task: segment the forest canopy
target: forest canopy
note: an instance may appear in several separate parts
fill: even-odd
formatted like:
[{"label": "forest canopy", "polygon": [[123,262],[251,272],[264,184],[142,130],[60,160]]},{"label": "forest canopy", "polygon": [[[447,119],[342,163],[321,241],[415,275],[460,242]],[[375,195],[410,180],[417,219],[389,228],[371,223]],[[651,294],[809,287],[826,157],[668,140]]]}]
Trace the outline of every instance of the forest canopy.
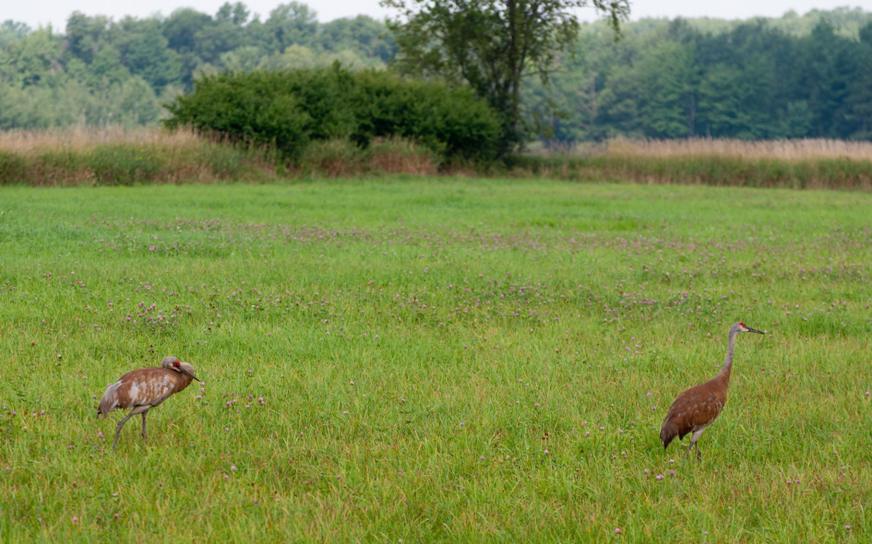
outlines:
[{"label": "forest canopy", "polygon": [[[696,136],[750,139],[819,137],[872,140],[872,13],[842,8],[747,21],[647,19],[623,24],[619,41],[605,22],[582,24],[576,45],[560,57],[549,87],[532,77],[524,85],[522,103],[527,138],[566,143],[618,136],[672,138]],[[180,94],[190,91],[196,78],[219,73],[320,67],[338,62],[349,69],[390,69],[398,46],[383,22],[364,16],[319,23],[313,10],[299,1],[282,4],[263,17],[253,16],[244,3],[225,3],[214,15],[183,8],[167,15],[116,20],[76,12],[70,15],[64,29],[32,28],[15,21],[0,22],[0,130],[82,125],[155,125],[167,115],[164,105]]]}]

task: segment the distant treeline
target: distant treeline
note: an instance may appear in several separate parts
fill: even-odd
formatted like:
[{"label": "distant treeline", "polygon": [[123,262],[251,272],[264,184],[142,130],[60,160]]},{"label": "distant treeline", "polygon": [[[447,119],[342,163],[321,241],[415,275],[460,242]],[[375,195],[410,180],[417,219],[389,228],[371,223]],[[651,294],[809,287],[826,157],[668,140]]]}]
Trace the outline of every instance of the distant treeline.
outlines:
[{"label": "distant treeline", "polygon": [[21,23],[6,21],[0,24],[0,129],[53,127],[75,125],[114,125],[131,126],[156,124],[165,113],[162,106],[175,96],[191,89],[193,80],[201,75],[227,71],[247,71],[255,69],[307,68],[331,64],[336,61],[353,68],[380,68],[395,55],[395,46],[383,23],[364,16],[319,23],[313,10],[297,1],[279,5],[265,19],[255,18],[242,2],[224,4],[214,16],[185,8],[166,16],[139,18],[127,17],[116,21],[103,16],[89,16],[76,12],[69,17],[63,34],[49,28],[34,30]]},{"label": "distant treeline", "polygon": [[[619,42],[603,23],[583,26],[575,55],[566,55],[548,88],[531,79],[524,98],[531,137],[560,143],[620,136],[659,138],[703,136],[749,139],[814,137],[872,139],[872,13],[843,8],[827,12],[817,11],[801,16],[792,13],[776,19],[735,22],[715,20],[646,20],[625,24]],[[179,94],[190,90],[196,77],[219,72],[323,66],[338,61],[351,68],[389,68],[397,47],[383,23],[364,16],[319,23],[306,4],[292,2],[278,6],[263,18],[253,17],[244,3],[224,4],[214,16],[185,8],[163,17],[113,19],[72,13],[63,32],[6,21],[0,25],[0,129],[37,128],[77,125],[153,125],[166,115],[163,105]]]},{"label": "distant treeline", "polygon": [[529,85],[526,100],[531,124],[545,140],[564,142],[596,140],[619,136],[665,139],[699,137],[749,139],[819,138],[872,140],[872,18],[859,12],[855,22],[866,22],[853,35],[822,17],[807,33],[790,32],[781,18],[778,25],[764,21],[750,21],[713,31],[685,20],[627,25],[623,38],[617,43],[608,32],[591,29],[582,33],[574,55],[564,59],[560,70],[553,76],[550,89],[538,84]]}]

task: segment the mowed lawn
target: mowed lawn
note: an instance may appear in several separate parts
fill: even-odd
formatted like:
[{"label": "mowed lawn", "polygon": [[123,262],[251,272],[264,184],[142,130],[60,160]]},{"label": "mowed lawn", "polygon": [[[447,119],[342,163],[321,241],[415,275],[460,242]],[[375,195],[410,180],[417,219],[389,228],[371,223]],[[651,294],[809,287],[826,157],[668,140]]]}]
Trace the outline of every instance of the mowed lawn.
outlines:
[{"label": "mowed lawn", "polygon": [[[391,542],[577,541],[678,542],[870,542],[872,533],[872,195],[865,193],[457,179],[390,179],[366,181],[325,181],[270,186],[208,185],[57,189],[1,188],[0,207],[0,541]],[[658,427],[676,393],[715,374],[724,358],[727,330],[738,319],[769,334],[739,336],[729,403],[700,441],[702,461],[684,457],[680,445],[663,452]],[[130,369],[155,365],[169,353],[192,363],[202,380],[150,412],[148,444],[139,438],[139,419],[130,419],[115,453],[110,446],[118,411],[106,420],[94,417],[104,388]]]}]

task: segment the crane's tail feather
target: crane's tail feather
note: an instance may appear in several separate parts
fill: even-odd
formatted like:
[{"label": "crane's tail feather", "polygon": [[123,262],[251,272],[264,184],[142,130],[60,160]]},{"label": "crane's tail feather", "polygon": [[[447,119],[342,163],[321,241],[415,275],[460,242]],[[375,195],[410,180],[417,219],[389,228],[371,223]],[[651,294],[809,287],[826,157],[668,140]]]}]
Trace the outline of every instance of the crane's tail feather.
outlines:
[{"label": "crane's tail feather", "polygon": [[103,396],[97,409],[97,415],[98,417],[106,415],[118,406],[118,401],[116,393],[118,388],[121,384],[120,381],[108,386]]}]

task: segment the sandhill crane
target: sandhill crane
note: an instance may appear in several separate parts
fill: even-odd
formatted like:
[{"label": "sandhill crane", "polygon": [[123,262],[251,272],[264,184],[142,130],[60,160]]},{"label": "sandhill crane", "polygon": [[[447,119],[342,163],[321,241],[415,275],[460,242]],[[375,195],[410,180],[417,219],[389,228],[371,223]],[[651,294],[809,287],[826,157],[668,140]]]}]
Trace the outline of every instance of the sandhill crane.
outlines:
[{"label": "sandhill crane", "polygon": [[766,333],[747,326],[741,321],[733,325],[729,332],[727,353],[721,370],[714,378],[702,384],[690,388],[681,393],[672,404],[661,426],[660,437],[665,449],[677,435],[680,441],[687,434],[692,433],[687,452],[695,448],[698,458],[702,457],[696,444],[705,429],[718,417],[726,402],[733,357],[735,339],[738,334],[748,332],[760,334]]},{"label": "sandhill crane", "polygon": [[99,404],[97,416],[104,416],[116,408],[133,410],[117,423],[113,449],[116,447],[122,428],[129,418],[137,414],[142,415],[142,438],[146,440],[146,416],[149,409],[157,406],[173,394],[185,389],[194,380],[200,381],[195,375],[193,367],[188,363],[180,361],[176,356],[168,356],[163,359],[159,368],[143,368],[126,373],[116,382],[108,386]]}]

